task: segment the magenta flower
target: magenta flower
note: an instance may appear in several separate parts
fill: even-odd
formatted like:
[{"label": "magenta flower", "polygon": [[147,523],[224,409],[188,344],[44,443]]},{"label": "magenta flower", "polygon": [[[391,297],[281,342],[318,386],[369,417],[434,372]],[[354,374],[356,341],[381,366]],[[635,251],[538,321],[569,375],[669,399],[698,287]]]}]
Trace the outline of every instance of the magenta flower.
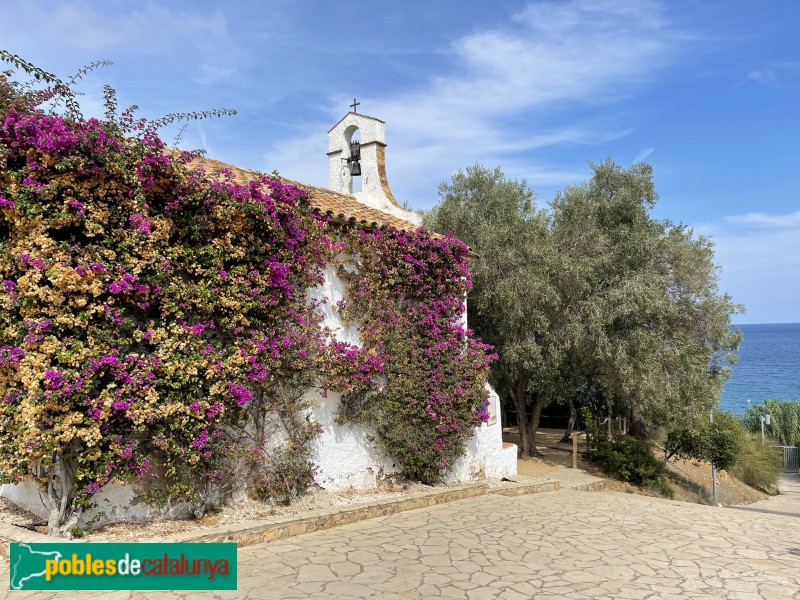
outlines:
[{"label": "magenta flower", "polygon": [[253,399],[253,394],[249,391],[242,385],[234,384],[229,384],[229,389],[231,394],[235,400],[237,405],[241,407],[249,403]]}]

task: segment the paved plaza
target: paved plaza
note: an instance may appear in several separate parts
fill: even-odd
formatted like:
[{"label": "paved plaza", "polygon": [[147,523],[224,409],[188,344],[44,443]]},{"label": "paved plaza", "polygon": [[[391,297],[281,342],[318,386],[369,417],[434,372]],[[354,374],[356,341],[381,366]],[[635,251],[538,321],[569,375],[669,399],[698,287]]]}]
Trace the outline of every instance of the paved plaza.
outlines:
[{"label": "paved plaza", "polygon": [[[421,510],[411,511],[277,542],[240,549],[238,592],[93,592],[78,596],[89,598],[256,598],[368,598],[372,600],[431,598],[497,599],[614,598],[721,598],[751,600],[755,598],[783,599],[800,598],[800,486],[791,481],[786,495],[741,508],[717,508],[608,491],[600,492],[565,491],[516,497],[482,496]],[[77,594],[64,592],[8,592],[8,566],[0,568],[0,598],[71,598]]]}]

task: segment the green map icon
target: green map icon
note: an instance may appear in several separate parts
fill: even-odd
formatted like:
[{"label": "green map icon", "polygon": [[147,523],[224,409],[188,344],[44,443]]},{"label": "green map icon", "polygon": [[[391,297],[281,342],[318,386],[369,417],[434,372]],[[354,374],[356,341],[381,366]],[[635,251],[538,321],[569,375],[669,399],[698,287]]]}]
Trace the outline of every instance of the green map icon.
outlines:
[{"label": "green map icon", "polygon": [[10,590],[43,589],[38,586],[25,587],[27,583],[39,578],[44,579],[46,571],[44,563],[48,560],[58,560],[62,558],[62,554],[57,551],[42,551],[33,549],[30,544],[21,543],[12,545],[10,568]]}]

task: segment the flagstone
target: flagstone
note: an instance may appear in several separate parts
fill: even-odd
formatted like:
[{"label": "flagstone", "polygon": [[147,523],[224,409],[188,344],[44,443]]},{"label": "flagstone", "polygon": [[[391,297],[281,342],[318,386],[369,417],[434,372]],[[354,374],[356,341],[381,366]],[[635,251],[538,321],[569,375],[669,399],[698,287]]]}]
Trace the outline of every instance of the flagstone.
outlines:
[{"label": "flagstone", "polygon": [[[567,490],[546,495],[526,496],[481,496],[370,521],[359,527],[348,526],[304,535],[287,541],[279,540],[239,550],[239,593],[216,592],[216,598],[354,598],[415,600],[420,598],[447,597],[468,599],[591,598],[638,600],[681,598],[770,599],[800,597],[800,557],[789,551],[797,546],[797,516],[729,510],[610,492],[584,492]],[[84,594],[79,598],[150,600],[189,599],[188,593],[136,592]],[[28,593],[19,598],[67,600],[74,596],[69,593]],[[698,537],[686,542],[687,522]],[[8,567],[0,563],[0,573],[8,586]],[[597,514],[624,514],[624,518],[597,518]],[[533,528],[531,515],[541,515]],[[0,600],[8,596],[0,587]]]}]

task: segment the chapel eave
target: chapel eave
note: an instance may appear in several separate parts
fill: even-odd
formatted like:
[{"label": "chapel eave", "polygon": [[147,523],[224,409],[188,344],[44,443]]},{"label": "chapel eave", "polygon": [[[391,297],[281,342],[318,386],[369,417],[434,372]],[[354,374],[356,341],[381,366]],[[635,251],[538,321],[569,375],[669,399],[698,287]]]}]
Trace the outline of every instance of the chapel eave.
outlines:
[{"label": "chapel eave", "polygon": [[351,115],[356,115],[359,117],[369,119],[380,123],[385,125],[385,121],[362,113],[358,113],[351,111],[343,116],[339,121],[328,130],[328,134],[329,133],[338,127],[340,123],[346,119]]}]

